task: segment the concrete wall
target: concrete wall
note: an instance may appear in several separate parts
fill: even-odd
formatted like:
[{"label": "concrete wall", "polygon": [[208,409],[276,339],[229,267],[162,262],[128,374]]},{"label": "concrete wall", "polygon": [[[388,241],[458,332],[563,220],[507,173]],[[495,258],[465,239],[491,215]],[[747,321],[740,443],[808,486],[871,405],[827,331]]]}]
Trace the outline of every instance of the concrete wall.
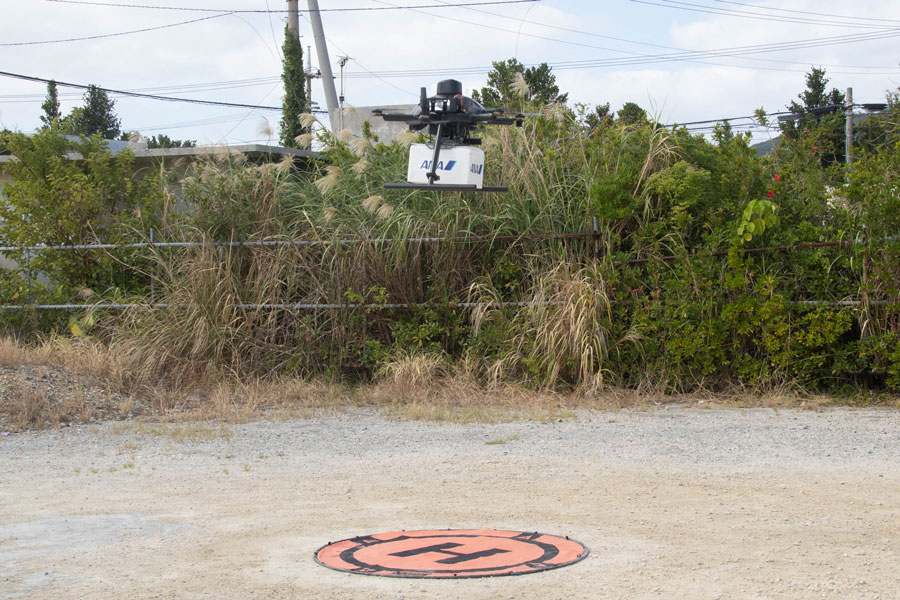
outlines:
[{"label": "concrete wall", "polygon": [[387,113],[409,113],[418,105],[383,105],[377,107],[373,106],[365,107],[345,107],[342,117],[339,113],[334,121],[336,130],[348,129],[354,138],[362,137],[363,122],[368,121],[372,132],[376,134],[380,141],[386,144],[390,144],[394,137],[399,133],[408,129],[407,124],[396,122],[386,122],[381,118],[373,115],[372,110],[381,109]]}]

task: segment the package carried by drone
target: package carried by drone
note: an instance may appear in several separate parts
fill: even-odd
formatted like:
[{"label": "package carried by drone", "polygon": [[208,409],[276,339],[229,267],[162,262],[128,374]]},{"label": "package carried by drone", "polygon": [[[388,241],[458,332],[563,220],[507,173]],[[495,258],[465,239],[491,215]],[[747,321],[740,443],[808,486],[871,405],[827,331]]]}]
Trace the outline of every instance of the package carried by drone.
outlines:
[{"label": "package carried by drone", "polygon": [[[485,154],[481,149],[470,146],[443,147],[439,155],[435,171],[440,177],[440,184],[461,185],[473,185],[478,189],[483,188],[483,177]],[[411,183],[427,184],[431,183],[428,177],[433,165],[433,144],[413,144],[410,148],[410,155],[408,167],[407,180]]]},{"label": "package carried by drone", "polygon": [[374,110],[373,114],[387,121],[402,122],[408,124],[410,130],[429,134],[433,138],[430,143],[413,144],[410,149],[407,176],[407,183],[384,183],[385,189],[400,189],[405,190],[503,192],[508,191],[505,186],[484,186],[485,153],[480,149],[481,139],[471,134],[479,127],[490,125],[511,125],[522,126],[525,115],[517,114],[512,117],[504,117],[502,109],[484,107],[478,102],[462,95],[462,85],[458,80],[441,80],[437,85],[437,95],[427,97],[426,88],[421,88],[419,105],[410,113],[386,113],[382,110]]}]

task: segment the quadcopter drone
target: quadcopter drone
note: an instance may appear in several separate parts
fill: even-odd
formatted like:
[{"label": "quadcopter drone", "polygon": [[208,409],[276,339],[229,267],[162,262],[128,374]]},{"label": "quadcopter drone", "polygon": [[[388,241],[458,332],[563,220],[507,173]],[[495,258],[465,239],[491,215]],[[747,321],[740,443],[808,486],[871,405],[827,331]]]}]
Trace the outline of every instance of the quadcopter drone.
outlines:
[{"label": "quadcopter drone", "polygon": [[435,96],[427,97],[426,88],[421,88],[419,106],[410,113],[386,113],[377,108],[372,114],[388,121],[408,123],[410,131],[426,131],[434,138],[431,144],[412,144],[410,150],[407,179],[409,183],[384,183],[385,189],[404,189],[491,192],[506,192],[507,186],[483,187],[484,152],[475,146],[480,145],[481,139],[471,136],[473,128],[483,125],[523,125],[525,114],[517,114],[513,117],[504,117],[502,109],[486,108],[476,101],[462,95],[462,85],[458,80],[449,79],[438,82]]}]

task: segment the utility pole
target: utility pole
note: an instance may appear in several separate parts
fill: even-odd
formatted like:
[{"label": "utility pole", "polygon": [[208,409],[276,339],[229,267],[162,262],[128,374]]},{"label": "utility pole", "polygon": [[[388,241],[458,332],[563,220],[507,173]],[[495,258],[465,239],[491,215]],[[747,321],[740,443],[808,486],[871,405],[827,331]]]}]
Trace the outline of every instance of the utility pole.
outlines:
[{"label": "utility pole", "polygon": [[852,164],[853,125],[853,107],[852,88],[847,87],[844,106],[845,118],[845,166],[848,167]]},{"label": "utility pole", "polygon": [[334,83],[334,78],[331,67],[319,8],[317,0],[308,0],[309,15],[317,48],[319,67],[322,75],[323,85],[332,131],[335,131],[335,117],[340,111]]},{"label": "utility pole", "polygon": [[320,70],[315,73],[312,72],[311,53],[311,47],[307,45],[307,66],[305,71],[306,87],[306,97],[307,99],[309,112],[312,112],[313,103],[312,100],[312,79],[321,78],[321,74]]},{"label": "utility pole", "polygon": [[288,26],[289,30],[296,40],[300,40],[299,23],[298,0],[287,0],[288,6]]},{"label": "utility pole", "polygon": [[350,56],[341,56],[338,61],[340,68],[340,93],[339,97],[340,117],[340,130],[344,129],[343,111],[345,98],[344,93],[344,70],[345,66],[350,59]]}]

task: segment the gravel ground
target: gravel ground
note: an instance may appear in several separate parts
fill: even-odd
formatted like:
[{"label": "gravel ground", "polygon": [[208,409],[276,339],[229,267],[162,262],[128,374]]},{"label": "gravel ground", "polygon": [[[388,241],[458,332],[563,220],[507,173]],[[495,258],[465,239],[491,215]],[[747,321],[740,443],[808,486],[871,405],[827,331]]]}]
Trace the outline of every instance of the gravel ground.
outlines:
[{"label": "gravel ground", "polygon": [[21,364],[14,367],[0,366],[0,432],[34,428],[35,424],[42,427],[73,422],[89,422],[124,417],[132,417],[145,411],[146,405],[138,398],[130,398],[87,376],[75,373],[56,365]]},{"label": "gravel ground", "polygon": [[[649,411],[585,412],[566,422],[472,425],[396,422],[368,412],[241,425],[112,423],[0,436],[0,598],[237,598],[813,598],[900,599],[900,412],[874,409],[836,409],[813,411],[668,407]],[[592,552],[586,560],[565,568],[525,576],[464,580],[418,580],[369,577],[335,572],[314,564],[313,551],[329,541],[380,531],[435,528],[499,528],[567,535],[584,542]]]}]

